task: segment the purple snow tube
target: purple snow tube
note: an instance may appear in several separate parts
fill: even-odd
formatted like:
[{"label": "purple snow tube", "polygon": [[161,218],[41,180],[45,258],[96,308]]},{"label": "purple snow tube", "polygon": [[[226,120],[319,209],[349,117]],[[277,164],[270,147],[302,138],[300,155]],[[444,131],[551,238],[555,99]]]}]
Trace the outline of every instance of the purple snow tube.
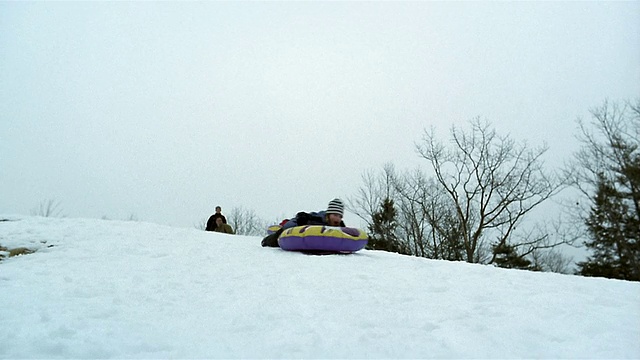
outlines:
[{"label": "purple snow tube", "polygon": [[368,241],[368,237],[366,233],[360,229],[344,227],[314,226],[297,226],[288,229],[283,232],[278,239],[279,246],[284,250],[299,251],[318,251],[345,252],[347,253],[359,251],[365,247]]}]

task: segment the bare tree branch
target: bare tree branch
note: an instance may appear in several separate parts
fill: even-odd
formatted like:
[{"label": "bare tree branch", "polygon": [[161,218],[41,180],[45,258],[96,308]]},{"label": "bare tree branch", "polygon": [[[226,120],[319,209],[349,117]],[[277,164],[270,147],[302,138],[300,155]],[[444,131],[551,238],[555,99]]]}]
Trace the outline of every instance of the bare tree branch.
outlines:
[{"label": "bare tree branch", "polygon": [[417,145],[418,153],[430,163],[437,183],[448,195],[457,217],[466,252],[466,262],[479,262],[480,246],[486,247],[486,231],[497,230],[500,235],[497,239],[499,243],[506,243],[513,239],[513,232],[525,216],[533,209],[554,195],[561,189],[562,181],[544,171],[542,157],[547,149],[546,145],[534,150],[525,143],[518,145],[507,136],[500,137],[488,123],[475,118],[471,123],[471,131],[467,132],[451,127],[452,150],[446,151],[444,145],[436,141],[434,131],[425,131],[422,144]]},{"label": "bare tree branch", "polygon": [[231,210],[228,217],[228,221],[236,234],[253,236],[264,235],[268,226],[267,222],[259,218],[253,210],[248,210],[241,207],[236,207]]},{"label": "bare tree branch", "polygon": [[53,217],[59,217],[63,216],[62,213],[62,209],[60,209],[60,202],[52,199],[41,201],[37,208],[32,209],[30,212],[32,216]]}]

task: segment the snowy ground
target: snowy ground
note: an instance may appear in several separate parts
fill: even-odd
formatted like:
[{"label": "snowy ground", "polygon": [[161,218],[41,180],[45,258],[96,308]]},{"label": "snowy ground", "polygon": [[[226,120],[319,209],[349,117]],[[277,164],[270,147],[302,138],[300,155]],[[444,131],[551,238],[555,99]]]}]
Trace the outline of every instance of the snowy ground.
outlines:
[{"label": "snowy ground", "polygon": [[640,283],[494,268],[487,266],[415,258],[366,250],[352,255],[311,256],[260,246],[260,238],[218,234],[192,229],[166,227],[147,223],[81,219],[57,219],[6,215],[1,217],[16,220],[0,222],[0,245],[38,249],[34,254],[0,260],[0,358],[602,358],[640,358]]}]

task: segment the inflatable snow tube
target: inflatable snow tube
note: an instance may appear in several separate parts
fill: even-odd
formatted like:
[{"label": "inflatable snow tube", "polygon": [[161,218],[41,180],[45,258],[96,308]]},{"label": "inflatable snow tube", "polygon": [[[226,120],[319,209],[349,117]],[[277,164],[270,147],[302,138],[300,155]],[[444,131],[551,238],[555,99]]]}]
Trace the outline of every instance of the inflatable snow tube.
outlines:
[{"label": "inflatable snow tube", "polygon": [[313,226],[298,226],[287,229],[282,233],[278,239],[279,246],[284,250],[297,251],[323,251],[347,253],[355,252],[364,248],[368,241],[368,237],[366,233],[360,229],[345,227],[336,227],[312,225]]},{"label": "inflatable snow tube", "polygon": [[267,234],[270,235],[276,232],[282,228],[282,226],[275,224],[270,226],[267,229]]}]

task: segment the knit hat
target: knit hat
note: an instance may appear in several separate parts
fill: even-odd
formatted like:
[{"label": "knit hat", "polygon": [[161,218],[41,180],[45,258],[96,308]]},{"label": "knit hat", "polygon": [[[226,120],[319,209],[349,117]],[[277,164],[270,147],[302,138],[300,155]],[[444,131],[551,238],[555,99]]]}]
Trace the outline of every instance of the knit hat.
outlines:
[{"label": "knit hat", "polygon": [[343,216],[344,210],[344,205],[341,199],[335,198],[329,202],[326,214],[337,214],[341,216]]}]

